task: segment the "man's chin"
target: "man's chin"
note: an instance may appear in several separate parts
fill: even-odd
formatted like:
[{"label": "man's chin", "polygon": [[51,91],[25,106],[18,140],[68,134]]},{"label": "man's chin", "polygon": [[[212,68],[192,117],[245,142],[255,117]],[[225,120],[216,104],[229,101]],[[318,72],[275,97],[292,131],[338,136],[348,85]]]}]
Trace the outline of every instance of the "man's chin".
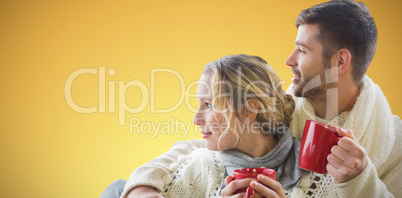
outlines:
[{"label": "man's chin", "polygon": [[299,87],[301,86],[293,83],[288,87],[287,92],[287,94],[289,94],[293,96],[300,97],[302,96],[302,91],[300,90],[303,90]]}]

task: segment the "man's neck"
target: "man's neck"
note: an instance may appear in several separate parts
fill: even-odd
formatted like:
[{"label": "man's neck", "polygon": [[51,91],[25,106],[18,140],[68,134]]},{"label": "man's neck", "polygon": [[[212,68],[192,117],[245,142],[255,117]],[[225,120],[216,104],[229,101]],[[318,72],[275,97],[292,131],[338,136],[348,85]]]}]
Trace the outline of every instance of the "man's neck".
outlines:
[{"label": "man's neck", "polygon": [[360,89],[356,86],[350,86],[350,85],[346,88],[340,85],[339,88],[328,89],[325,95],[317,99],[310,100],[316,113],[316,116],[326,120],[331,120],[339,115],[344,112],[349,111],[353,108],[356,101],[360,93]]}]

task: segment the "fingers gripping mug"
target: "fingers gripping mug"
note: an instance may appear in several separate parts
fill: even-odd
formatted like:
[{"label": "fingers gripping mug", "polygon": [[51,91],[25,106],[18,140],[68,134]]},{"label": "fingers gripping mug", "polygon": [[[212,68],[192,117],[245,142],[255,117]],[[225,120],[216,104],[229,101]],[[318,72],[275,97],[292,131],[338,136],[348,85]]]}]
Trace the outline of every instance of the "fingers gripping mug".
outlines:
[{"label": "fingers gripping mug", "polygon": [[323,174],[327,173],[326,167],[328,163],[327,157],[331,152],[331,148],[336,145],[341,137],[337,133],[337,127],[311,120],[307,120],[305,126],[303,133],[300,150],[299,159],[299,164],[300,168],[319,173]]},{"label": "fingers gripping mug", "polygon": [[[241,169],[236,169],[233,174],[234,180],[249,178],[254,178],[256,179],[259,174],[262,174],[270,178],[275,180],[276,178],[276,174],[275,170],[267,168],[243,168]],[[246,197],[248,198],[253,197],[254,193],[254,189],[251,187],[247,187],[249,188],[244,188],[237,191],[235,192],[238,193],[246,192]]]}]

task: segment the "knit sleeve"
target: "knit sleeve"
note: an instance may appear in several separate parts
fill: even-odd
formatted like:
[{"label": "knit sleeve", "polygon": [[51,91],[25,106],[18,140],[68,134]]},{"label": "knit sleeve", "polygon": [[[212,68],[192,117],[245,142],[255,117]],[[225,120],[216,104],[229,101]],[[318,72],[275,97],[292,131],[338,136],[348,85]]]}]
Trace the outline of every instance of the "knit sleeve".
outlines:
[{"label": "knit sleeve", "polygon": [[402,197],[402,182],[401,178],[402,172],[402,162],[400,161],[395,168],[392,169],[383,180],[387,187],[390,192],[396,197]]},{"label": "knit sleeve", "polygon": [[157,191],[162,191],[164,183],[165,176],[168,176],[178,165],[178,160],[181,156],[190,154],[194,150],[198,148],[205,148],[205,144],[203,140],[197,140],[182,141],[178,142],[173,145],[171,149],[166,152],[158,157],[143,165],[134,170],[131,175],[125,186],[124,190],[121,196],[122,198],[126,198],[129,191],[134,188],[138,186],[144,185],[153,187],[157,189]]},{"label": "knit sleeve", "polygon": [[395,141],[393,150],[387,160],[387,164],[383,165],[379,171],[377,172],[384,172],[378,177],[380,177],[387,187],[390,192],[396,197],[402,197],[402,181],[401,177],[402,173],[402,152],[401,154],[402,146],[401,142],[402,138],[402,123],[401,119],[397,116],[394,116],[394,125],[396,130],[395,137]]},{"label": "knit sleeve", "polygon": [[371,160],[369,160],[367,166],[358,176],[351,180],[347,182],[343,183],[334,184],[338,195],[338,197],[344,198],[353,197],[368,197],[385,198],[394,197],[387,189],[384,183],[378,178],[376,169]]}]

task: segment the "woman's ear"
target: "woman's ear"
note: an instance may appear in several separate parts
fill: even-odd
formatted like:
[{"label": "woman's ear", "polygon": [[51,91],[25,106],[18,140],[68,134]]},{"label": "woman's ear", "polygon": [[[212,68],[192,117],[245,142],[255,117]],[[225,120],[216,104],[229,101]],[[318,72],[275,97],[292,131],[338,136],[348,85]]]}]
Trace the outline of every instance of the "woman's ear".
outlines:
[{"label": "woman's ear", "polygon": [[254,122],[257,116],[258,111],[258,107],[257,103],[253,100],[251,99],[249,99],[245,102],[244,107],[245,105],[244,115],[246,119],[247,117],[250,123]]},{"label": "woman's ear", "polygon": [[351,63],[351,59],[352,57],[350,52],[349,51],[349,50],[342,48],[344,49],[340,49],[337,53],[337,71],[337,75],[340,76],[344,74],[348,69],[349,68]]}]

